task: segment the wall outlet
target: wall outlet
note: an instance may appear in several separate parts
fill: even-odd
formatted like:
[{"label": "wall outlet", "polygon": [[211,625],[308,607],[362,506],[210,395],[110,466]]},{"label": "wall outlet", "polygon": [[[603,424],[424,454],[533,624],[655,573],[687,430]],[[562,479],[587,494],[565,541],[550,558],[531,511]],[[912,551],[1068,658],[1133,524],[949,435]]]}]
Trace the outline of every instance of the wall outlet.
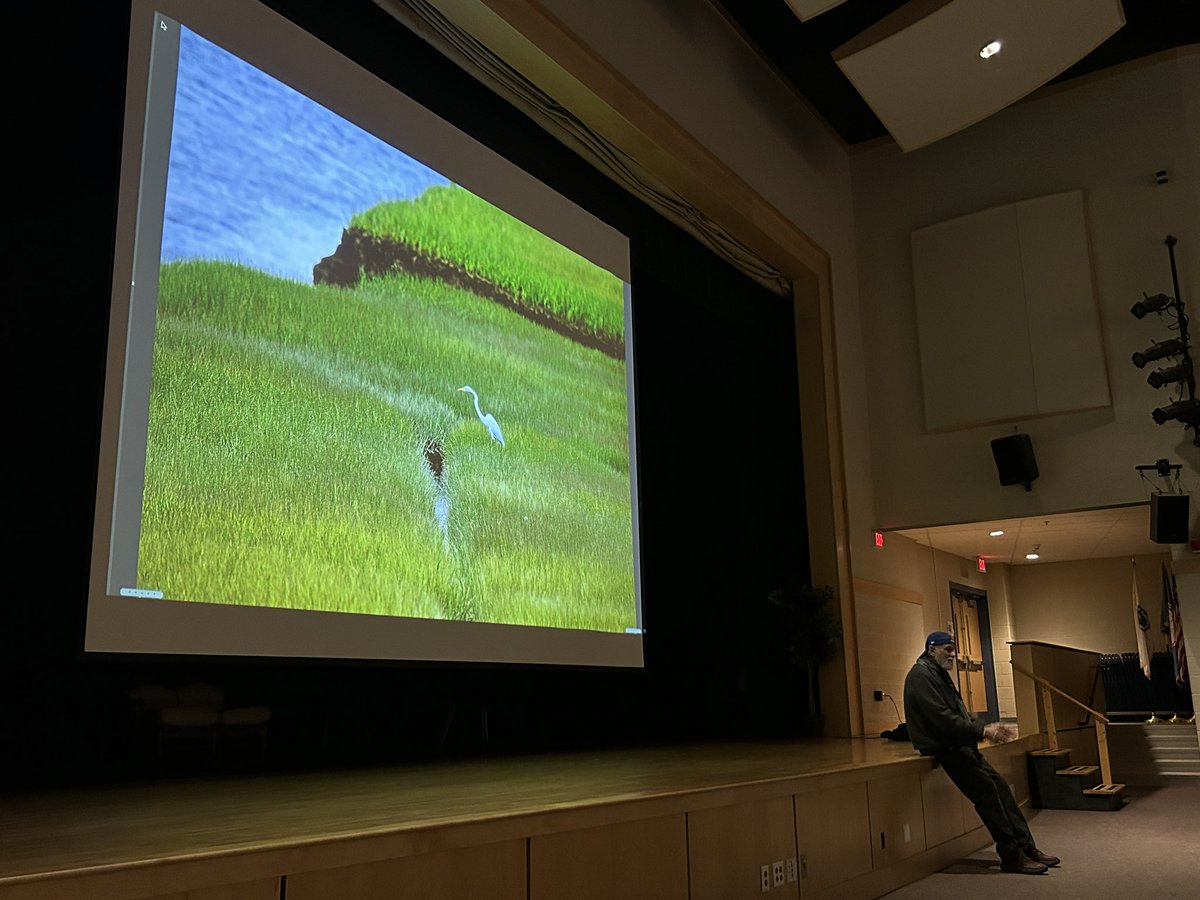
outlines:
[{"label": "wall outlet", "polygon": [[786,882],[791,883],[797,881],[797,861],[795,857],[790,857],[785,862],[785,872]]},{"label": "wall outlet", "polygon": [[782,887],[785,883],[785,866],[783,860],[777,860],[772,865],[773,887]]},{"label": "wall outlet", "polygon": [[907,843],[911,841],[911,836],[910,825],[906,823],[903,826],[903,832],[904,842]]},{"label": "wall outlet", "polygon": [[771,870],[769,864],[762,864],[760,871],[761,888],[762,892],[769,892],[771,888]]},{"label": "wall outlet", "polygon": [[873,690],[873,697],[874,701],[879,702],[883,700],[884,696],[884,692],[881,690]]}]

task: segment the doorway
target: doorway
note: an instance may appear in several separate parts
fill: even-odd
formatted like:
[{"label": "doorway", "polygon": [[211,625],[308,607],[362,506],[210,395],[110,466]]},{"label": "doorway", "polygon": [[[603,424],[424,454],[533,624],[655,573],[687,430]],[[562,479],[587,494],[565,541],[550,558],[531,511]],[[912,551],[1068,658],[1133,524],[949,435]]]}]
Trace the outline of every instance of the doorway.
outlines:
[{"label": "doorway", "polygon": [[986,591],[950,582],[951,609],[957,645],[957,663],[956,678],[961,695],[971,713],[987,723],[999,721],[999,708]]}]

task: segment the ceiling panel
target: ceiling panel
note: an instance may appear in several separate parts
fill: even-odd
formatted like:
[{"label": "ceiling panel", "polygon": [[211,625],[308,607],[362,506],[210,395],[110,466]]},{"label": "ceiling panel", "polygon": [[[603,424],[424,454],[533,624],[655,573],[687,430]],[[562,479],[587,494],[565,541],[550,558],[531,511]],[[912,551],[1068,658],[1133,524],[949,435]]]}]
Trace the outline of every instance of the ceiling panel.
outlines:
[{"label": "ceiling panel", "polygon": [[829,10],[843,2],[845,0],[785,0],[801,21],[806,21],[820,14]]},{"label": "ceiling panel", "polygon": [[[1129,506],[1037,517],[995,520],[923,528],[901,529],[894,532],[927,546],[967,559],[982,557],[990,561],[1015,565],[1027,565],[1090,559],[1156,554],[1170,551],[1170,546],[1150,541],[1150,511],[1148,503]],[[1038,561],[1025,560],[1025,555],[1037,547]],[[992,537],[990,531],[1004,531],[1003,535]]]},{"label": "ceiling panel", "polygon": [[[833,58],[902,149],[913,150],[952,134],[1009,106],[1069,68],[1118,31],[1125,24],[1120,0],[1006,0],[1002,4],[989,0],[910,2],[833,53]],[[988,58],[981,58],[981,48],[994,41],[1000,50]]]},{"label": "ceiling panel", "polygon": [[[913,17],[932,8],[947,5],[945,0],[848,0],[832,4],[827,0],[710,0],[743,35],[764,60],[838,133],[845,145],[852,146],[887,136],[887,129],[833,58],[834,53],[894,14]],[[1075,24],[1081,35],[1067,35],[1068,42],[1093,30],[1099,21],[1110,21],[1114,5],[1121,10],[1125,23],[1095,48],[1048,80],[1056,84],[1167,50],[1200,43],[1200,21],[1194,0],[1065,0],[1062,5],[1048,0],[1019,0],[1022,6],[1031,3],[1039,14],[1084,4]],[[1032,65],[1042,71],[1059,66],[1063,55],[1056,45],[1044,51],[1055,61],[1035,59]],[[908,79],[908,67],[920,68],[926,60],[906,57],[902,69],[894,73],[901,84]],[[1011,7],[1007,1],[986,4],[1002,14]],[[935,49],[934,56],[952,51],[950,46]],[[828,7],[819,13],[810,12],[819,6]]]}]

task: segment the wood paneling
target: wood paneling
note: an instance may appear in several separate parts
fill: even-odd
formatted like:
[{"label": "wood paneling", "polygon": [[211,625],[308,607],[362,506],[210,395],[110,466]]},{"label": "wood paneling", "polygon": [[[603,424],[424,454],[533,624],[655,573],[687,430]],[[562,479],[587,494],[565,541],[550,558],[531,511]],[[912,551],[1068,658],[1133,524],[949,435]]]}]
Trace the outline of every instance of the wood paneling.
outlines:
[{"label": "wood paneling", "polygon": [[459,900],[466,897],[486,897],[490,900],[526,900],[526,861],[524,840],[514,840],[500,843],[400,858],[362,865],[300,873],[289,877],[287,883],[287,900],[329,900],[342,897],[358,900],[391,900],[404,896],[420,897],[424,900]]},{"label": "wood paneling", "polygon": [[530,841],[530,900],[610,900],[618,897],[624,900],[688,900],[687,828],[686,817],[682,814],[533,837]]},{"label": "wood paneling", "polygon": [[961,793],[939,766],[921,773],[920,777],[926,845],[932,847],[961,835],[964,830],[964,813]]},{"label": "wood paneling", "polygon": [[[1098,678],[1100,654],[1071,648],[1062,648],[1040,643],[1031,643],[1031,671],[1084,704],[1103,712],[1103,691]],[[1076,727],[1085,720],[1086,714],[1078,705],[1057,694],[1053,694],[1052,703],[1056,726],[1061,729]],[[1039,709],[1040,730],[1045,730],[1045,721]],[[1028,681],[1027,676],[1017,673],[1016,677]]]},{"label": "wood paneling", "polygon": [[[796,833],[792,798],[788,796],[765,801],[698,811],[688,815],[688,829],[691,900],[755,900],[762,896],[760,874],[761,866],[796,858]],[[798,880],[770,889],[771,898],[799,898],[799,891]]]},{"label": "wood paneling", "polygon": [[[475,896],[504,896],[513,883],[525,897],[527,843],[545,870],[528,872],[544,899],[565,892],[563,873],[570,869],[611,896],[637,896],[637,883],[646,884],[646,896],[674,898],[681,882],[699,899],[760,895],[759,867],[805,853],[810,877],[771,890],[774,897],[824,892],[846,879],[876,885],[864,876],[925,845],[921,778],[933,769],[908,746],[874,738],[655,747],[281,776],[151,784],[10,796],[0,806],[0,831],[6,838],[0,861],[0,895],[9,900],[272,900],[278,876],[287,875],[288,898],[366,895],[407,882],[432,891],[451,884],[461,897],[480,872],[490,873]],[[1025,797],[1024,751],[1042,746],[1040,734],[984,752]],[[886,854],[871,849],[881,830],[888,834]]]},{"label": "wood paneling", "polygon": [[898,775],[870,780],[867,785],[872,847],[873,867],[878,870],[926,849],[920,780],[917,772],[908,772]]},{"label": "wood paneling", "polygon": [[870,828],[866,782],[852,784],[798,794],[794,797],[798,850],[801,857],[801,897],[810,897],[813,893],[870,871],[872,867]]},{"label": "wood paneling", "polygon": [[146,900],[279,900],[279,878],[272,878],[253,882],[193,890],[156,896]]}]

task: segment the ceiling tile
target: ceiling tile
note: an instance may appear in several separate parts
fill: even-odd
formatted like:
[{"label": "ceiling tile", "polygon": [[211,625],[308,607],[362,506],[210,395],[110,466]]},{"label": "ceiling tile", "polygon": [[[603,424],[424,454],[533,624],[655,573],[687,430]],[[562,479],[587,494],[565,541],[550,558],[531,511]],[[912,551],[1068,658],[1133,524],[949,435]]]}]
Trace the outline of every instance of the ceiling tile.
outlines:
[{"label": "ceiling tile", "polygon": [[[1169,546],[1152,542],[1149,537],[1150,522],[1149,505],[1145,504],[1018,519],[997,520],[898,530],[894,532],[922,544],[969,560],[980,556],[993,561],[1022,565],[1124,556],[1150,555],[1169,551]],[[1027,561],[1024,556],[1036,546],[1040,555],[1038,561]],[[989,537],[989,531],[1003,529],[1006,534],[997,538]]]}]

